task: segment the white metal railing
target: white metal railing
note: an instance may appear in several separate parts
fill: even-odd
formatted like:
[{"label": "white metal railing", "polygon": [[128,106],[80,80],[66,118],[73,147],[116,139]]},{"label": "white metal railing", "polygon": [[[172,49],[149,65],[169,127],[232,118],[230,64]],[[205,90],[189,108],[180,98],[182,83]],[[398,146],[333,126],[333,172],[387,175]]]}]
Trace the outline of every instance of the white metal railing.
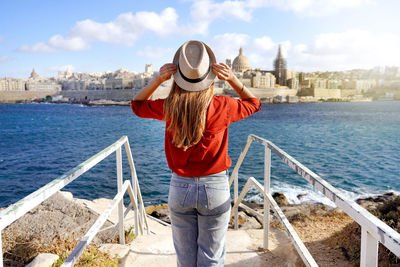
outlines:
[{"label": "white metal railing", "polygon": [[[287,232],[299,254],[307,266],[318,266],[279,207],[270,194],[271,151],[281,158],[286,164],[306,180],[315,188],[327,197],[359,224],[361,227],[361,245],[360,266],[378,266],[378,244],[382,244],[398,257],[400,257],[400,234],[359,205],[353,201],[345,197],[342,193],[319,176],[310,170],[270,141],[252,134],[248,136],[247,142],[235,166],[229,181],[230,185],[234,182],[234,205],[233,209],[235,220],[235,229],[238,229],[238,206],[250,209],[241,203],[245,195],[253,184],[264,197],[264,248],[267,249],[269,241],[268,239],[270,216],[270,207],[275,213]],[[238,175],[239,169],[253,140],[265,146],[264,171],[264,187],[253,177],[249,178],[240,195],[238,193]],[[256,215],[262,216],[260,213]]]},{"label": "white metal railing", "polygon": [[[81,240],[75,249],[65,261],[62,266],[73,266],[93,239],[98,232],[105,230],[110,228],[100,229],[111,214],[112,210],[118,206],[118,224],[114,226],[114,234],[119,231],[119,240],[121,244],[125,244],[124,219],[130,209],[133,208],[134,212],[134,226],[136,235],[143,234],[145,228],[149,234],[149,229],[143,203],[132,155],[127,136],[123,136],[116,142],[49,183],[31,194],[0,212],[0,267],[3,267],[1,231],[16,220],[37,206],[74,180],[114,152],[116,152],[116,158],[117,180],[118,192],[112,202],[98,218]],[[131,183],[128,179],[123,182],[122,161],[122,155],[121,148],[124,145],[131,172]],[[124,214],[123,197],[127,191],[131,202]]]}]

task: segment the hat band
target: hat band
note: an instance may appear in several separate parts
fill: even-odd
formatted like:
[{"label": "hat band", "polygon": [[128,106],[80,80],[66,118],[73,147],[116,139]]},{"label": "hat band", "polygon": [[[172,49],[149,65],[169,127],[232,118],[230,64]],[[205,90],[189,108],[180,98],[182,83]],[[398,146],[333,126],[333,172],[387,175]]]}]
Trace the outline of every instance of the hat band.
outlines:
[{"label": "hat band", "polygon": [[197,83],[202,81],[206,78],[210,71],[210,65],[208,69],[208,70],[202,77],[194,79],[191,79],[187,77],[182,73],[180,68],[178,64],[178,69],[181,76],[185,81],[192,83]]}]

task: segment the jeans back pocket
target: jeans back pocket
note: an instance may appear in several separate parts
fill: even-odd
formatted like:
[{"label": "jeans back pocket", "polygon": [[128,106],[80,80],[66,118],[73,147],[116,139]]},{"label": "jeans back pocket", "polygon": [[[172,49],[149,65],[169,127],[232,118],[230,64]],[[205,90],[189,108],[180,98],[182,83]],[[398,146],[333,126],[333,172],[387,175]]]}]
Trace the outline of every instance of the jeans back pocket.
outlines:
[{"label": "jeans back pocket", "polygon": [[218,184],[205,184],[205,189],[207,197],[208,204],[208,208],[212,214],[224,213],[230,209],[231,203],[230,191],[228,182],[224,183]]},{"label": "jeans back pocket", "polygon": [[168,199],[168,206],[173,209],[176,208],[180,208],[184,207],[185,202],[189,189],[189,184],[183,182],[171,181],[170,184]]}]

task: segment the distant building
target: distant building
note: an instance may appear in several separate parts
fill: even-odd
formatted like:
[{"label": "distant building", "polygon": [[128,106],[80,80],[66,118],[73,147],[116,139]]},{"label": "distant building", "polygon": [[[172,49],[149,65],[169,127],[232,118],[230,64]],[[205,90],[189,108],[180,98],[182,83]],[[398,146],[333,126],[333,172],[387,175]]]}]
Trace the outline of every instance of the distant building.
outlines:
[{"label": "distant building", "polygon": [[232,66],[232,70],[235,72],[242,73],[250,69],[250,63],[247,57],[244,54],[242,46],[239,50],[239,54],[234,60]]},{"label": "distant building", "polygon": [[145,72],[151,74],[153,74],[154,71],[153,66],[152,64],[146,64],[145,67]]},{"label": "distant building", "polygon": [[106,90],[111,89],[131,89],[133,88],[134,80],[135,73],[133,73],[123,69],[120,69],[115,72],[113,76],[105,80],[105,85],[104,87]]},{"label": "distant building", "polygon": [[62,87],[60,84],[54,81],[48,79],[42,80],[29,79],[26,83],[26,90],[29,91],[61,91]]},{"label": "distant building", "polygon": [[274,88],[275,86],[276,79],[274,75],[266,71],[253,71],[252,74],[251,87],[258,88]]},{"label": "distant building", "polygon": [[232,64],[231,59],[226,59],[226,60],[225,64],[231,68],[232,68]]},{"label": "distant building", "polygon": [[25,80],[21,79],[5,78],[4,79],[0,79],[0,91],[24,91],[26,90],[25,85]]},{"label": "distant building", "polygon": [[274,74],[276,78],[276,82],[280,85],[282,86],[286,86],[286,78],[287,80],[286,73],[287,65],[286,61],[283,57],[281,49],[281,45],[279,45],[278,53],[276,58],[274,62]]},{"label": "distant building", "polygon": [[39,78],[39,76],[36,72],[34,68],[33,69],[30,75],[30,78],[33,79]]}]

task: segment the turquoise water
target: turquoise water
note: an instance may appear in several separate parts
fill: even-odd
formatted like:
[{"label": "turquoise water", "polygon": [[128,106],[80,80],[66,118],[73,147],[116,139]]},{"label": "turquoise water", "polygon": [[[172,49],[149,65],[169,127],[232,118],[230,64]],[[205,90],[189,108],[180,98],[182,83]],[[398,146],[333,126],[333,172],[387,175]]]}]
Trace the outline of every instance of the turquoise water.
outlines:
[{"label": "turquoise water", "polygon": [[[138,118],[132,113],[130,107],[108,106],[89,107],[80,105],[56,104],[6,104],[0,106],[0,207],[13,203],[39,188],[85,160],[125,135],[129,138],[138,174],[140,185],[146,204],[166,202],[170,175],[164,154],[164,124],[158,121]],[[352,198],[389,191],[400,192],[400,101],[386,102],[354,103],[306,103],[291,105],[263,105],[262,111],[242,121],[230,125],[229,154],[235,164],[248,134],[252,133],[270,140],[339,189]],[[102,197],[112,198],[116,193],[116,182],[115,159],[114,153],[64,189],[72,192],[76,197],[92,199]],[[273,156],[272,167],[272,190],[284,192],[292,202],[298,202],[297,195],[301,193],[307,194],[303,200],[313,200],[327,202],[322,196],[314,191],[302,178],[281,162],[278,157]],[[248,177],[253,176],[262,181],[263,173],[263,147],[256,143],[251,147],[240,171],[240,181],[242,185]],[[123,156],[124,176],[127,180],[130,176],[126,157]],[[247,198],[257,200],[261,199],[257,192],[251,191]]]}]

